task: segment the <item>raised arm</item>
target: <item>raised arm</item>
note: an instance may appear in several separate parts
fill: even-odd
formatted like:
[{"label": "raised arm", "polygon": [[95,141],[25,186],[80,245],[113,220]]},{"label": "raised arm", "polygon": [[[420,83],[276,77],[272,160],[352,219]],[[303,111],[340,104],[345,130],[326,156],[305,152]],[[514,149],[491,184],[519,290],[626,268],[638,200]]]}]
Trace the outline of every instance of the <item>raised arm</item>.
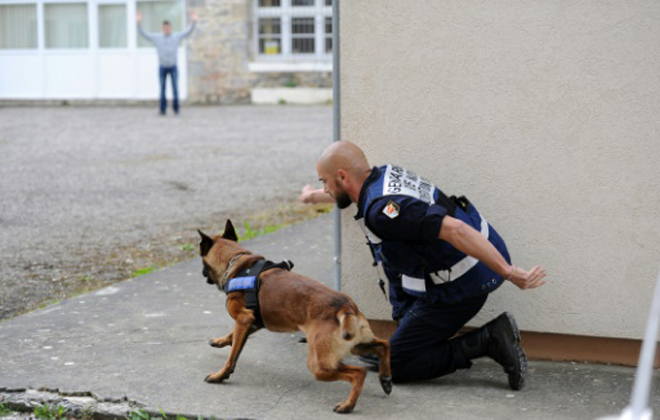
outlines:
[{"label": "raised arm", "polygon": [[191,21],[187,28],[182,32],[180,34],[180,39],[182,39],[189,36],[193,31],[196,25],[197,19],[197,15],[195,11],[190,11],[189,14],[190,21]]},{"label": "raised arm", "polygon": [[141,25],[142,18],[142,14],[140,11],[136,11],[136,21],[138,30],[141,36],[153,43],[154,43],[154,34],[151,34],[144,31]]},{"label": "raised arm", "polygon": [[546,272],[544,268],[540,266],[536,266],[529,271],[523,269],[507,263],[505,259],[495,247],[479,232],[460,220],[453,218],[449,216],[445,216],[442,223],[439,234],[439,238],[448,242],[456,248],[464,253],[473,257],[483,262],[491,269],[513,283],[521,289],[530,289],[538,287],[546,283],[542,279],[546,276]]}]

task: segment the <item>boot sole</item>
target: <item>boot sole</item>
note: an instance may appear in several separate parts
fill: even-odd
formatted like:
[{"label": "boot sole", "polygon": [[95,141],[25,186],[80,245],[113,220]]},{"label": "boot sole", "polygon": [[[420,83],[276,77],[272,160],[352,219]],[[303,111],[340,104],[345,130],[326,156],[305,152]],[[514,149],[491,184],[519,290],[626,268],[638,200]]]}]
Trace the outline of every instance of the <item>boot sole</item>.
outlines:
[{"label": "boot sole", "polygon": [[516,322],[512,315],[506,312],[502,315],[505,315],[511,328],[510,333],[513,335],[515,344],[516,351],[520,368],[520,372],[508,375],[508,379],[511,390],[521,390],[525,385],[526,373],[528,364],[526,356],[519,344],[521,340],[520,332]]}]

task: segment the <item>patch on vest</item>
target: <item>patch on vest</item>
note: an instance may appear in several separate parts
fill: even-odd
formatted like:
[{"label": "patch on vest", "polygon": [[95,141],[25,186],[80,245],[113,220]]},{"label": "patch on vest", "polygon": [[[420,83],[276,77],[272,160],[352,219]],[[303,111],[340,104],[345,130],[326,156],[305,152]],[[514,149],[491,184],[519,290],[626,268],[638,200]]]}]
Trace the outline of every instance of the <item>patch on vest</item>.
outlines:
[{"label": "patch on vest", "polygon": [[393,201],[389,201],[387,205],[384,207],[383,212],[385,215],[392,219],[396,218],[399,214],[399,208],[398,204],[394,203]]}]

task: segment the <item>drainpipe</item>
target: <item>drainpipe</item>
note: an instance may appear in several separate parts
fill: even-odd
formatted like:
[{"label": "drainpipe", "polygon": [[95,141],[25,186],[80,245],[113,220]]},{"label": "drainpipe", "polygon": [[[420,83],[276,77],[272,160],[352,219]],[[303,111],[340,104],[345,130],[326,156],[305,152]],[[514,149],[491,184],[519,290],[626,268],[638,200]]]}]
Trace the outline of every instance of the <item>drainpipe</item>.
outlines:
[{"label": "drainpipe", "polygon": [[[340,18],[339,7],[339,0],[333,0],[332,32],[333,66],[332,80],[333,86],[333,141],[338,141],[341,139],[340,126],[340,49],[339,35],[340,27],[339,22]],[[335,279],[335,290],[341,290],[341,222],[340,209],[335,205],[334,216],[334,257]]]}]

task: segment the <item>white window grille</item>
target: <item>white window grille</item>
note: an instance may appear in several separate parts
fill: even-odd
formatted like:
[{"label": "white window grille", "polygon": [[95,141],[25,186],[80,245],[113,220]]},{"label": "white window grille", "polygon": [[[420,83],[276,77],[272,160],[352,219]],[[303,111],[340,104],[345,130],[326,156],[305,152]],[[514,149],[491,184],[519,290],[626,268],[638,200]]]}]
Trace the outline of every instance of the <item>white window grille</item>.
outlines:
[{"label": "white window grille", "polygon": [[257,61],[270,62],[332,62],[332,0],[253,0],[255,10],[254,17],[254,48]]}]

